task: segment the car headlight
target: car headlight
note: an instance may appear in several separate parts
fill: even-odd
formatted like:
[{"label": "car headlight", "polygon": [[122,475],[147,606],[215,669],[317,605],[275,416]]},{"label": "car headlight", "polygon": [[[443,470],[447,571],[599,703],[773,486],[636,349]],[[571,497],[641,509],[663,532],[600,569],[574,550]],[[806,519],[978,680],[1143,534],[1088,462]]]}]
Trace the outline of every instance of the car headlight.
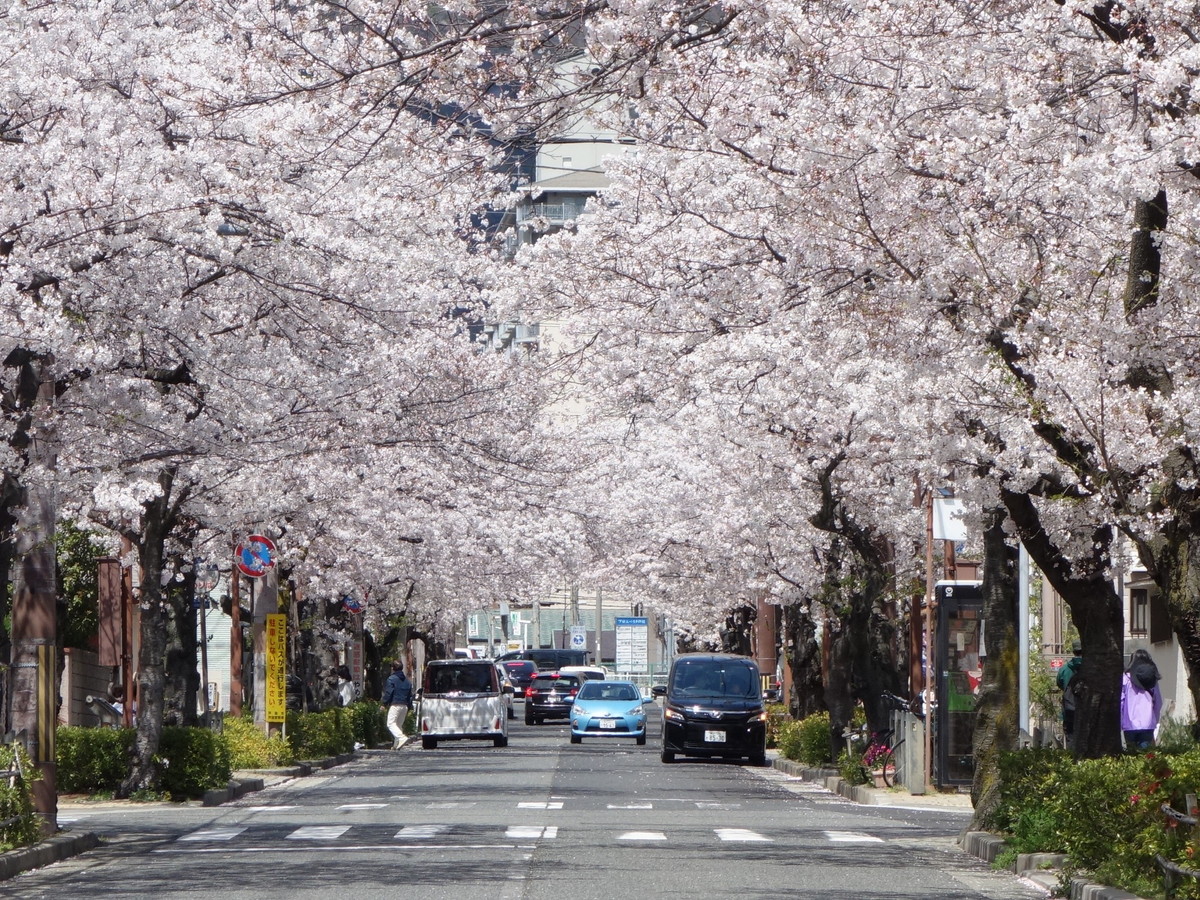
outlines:
[{"label": "car headlight", "polygon": [[634,716],[640,716],[644,714],[644,707],[639,704],[628,711],[627,715]]},{"label": "car headlight", "polygon": [[664,709],[664,717],[669,720],[681,722],[685,721],[685,716],[679,711],[668,707]]},{"label": "car headlight", "polygon": [[582,707],[576,705],[572,707],[572,715],[583,715],[584,711]]}]

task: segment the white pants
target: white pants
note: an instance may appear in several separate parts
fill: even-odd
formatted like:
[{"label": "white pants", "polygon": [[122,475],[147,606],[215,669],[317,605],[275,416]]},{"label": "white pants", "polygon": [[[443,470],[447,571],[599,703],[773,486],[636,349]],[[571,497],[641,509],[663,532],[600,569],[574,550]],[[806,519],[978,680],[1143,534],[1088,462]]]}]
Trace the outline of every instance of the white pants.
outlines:
[{"label": "white pants", "polygon": [[393,704],[388,707],[386,723],[388,730],[396,740],[403,740],[404,736],[403,726],[409,708],[405,705]]}]

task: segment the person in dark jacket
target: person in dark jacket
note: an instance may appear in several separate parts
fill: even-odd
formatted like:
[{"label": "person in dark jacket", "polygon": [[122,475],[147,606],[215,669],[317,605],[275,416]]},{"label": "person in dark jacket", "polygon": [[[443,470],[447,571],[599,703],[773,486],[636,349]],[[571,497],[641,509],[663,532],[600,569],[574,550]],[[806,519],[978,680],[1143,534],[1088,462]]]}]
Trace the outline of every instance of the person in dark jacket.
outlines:
[{"label": "person in dark jacket", "polygon": [[1062,721],[1066,747],[1075,750],[1074,733],[1075,717],[1079,691],[1080,681],[1076,680],[1083,660],[1081,643],[1077,638],[1072,645],[1073,657],[1060,668],[1057,677],[1057,684],[1062,693]]},{"label": "person in dark jacket", "polygon": [[381,700],[381,706],[387,709],[387,726],[394,739],[393,750],[399,749],[408,741],[403,728],[408,711],[412,708],[413,689],[411,681],[405,677],[402,660],[396,659],[391,664],[392,671],[385,684]]},{"label": "person in dark jacket", "polygon": [[1156,665],[1148,652],[1142,648],[1134,652],[1128,667],[1122,678],[1121,705],[1121,725],[1127,750],[1140,751],[1153,746],[1155,739],[1154,733],[1159,721],[1162,705],[1162,698],[1158,683],[1161,677]]}]

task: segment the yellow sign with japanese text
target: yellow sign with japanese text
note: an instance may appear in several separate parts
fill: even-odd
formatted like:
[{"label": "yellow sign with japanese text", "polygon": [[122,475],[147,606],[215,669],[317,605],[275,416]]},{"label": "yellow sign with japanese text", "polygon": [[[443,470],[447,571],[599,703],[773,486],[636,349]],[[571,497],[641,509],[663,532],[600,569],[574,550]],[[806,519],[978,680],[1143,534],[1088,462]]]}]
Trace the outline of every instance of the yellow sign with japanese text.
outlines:
[{"label": "yellow sign with japanese text", "polygon": [[287,616],[283,614],[267,614],[265,625],[265,678],[266,722],[284,722],[286,718],[286,650]]}]

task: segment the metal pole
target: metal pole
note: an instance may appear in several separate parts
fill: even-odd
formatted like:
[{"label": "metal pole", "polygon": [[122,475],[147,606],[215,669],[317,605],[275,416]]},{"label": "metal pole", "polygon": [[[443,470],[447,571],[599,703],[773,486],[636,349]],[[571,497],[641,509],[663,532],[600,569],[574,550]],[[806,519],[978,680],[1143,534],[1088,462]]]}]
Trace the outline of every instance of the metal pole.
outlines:
[{"label": "metal pole", "polygon": [[933,613],[935,600],[933,548],[933,491],[930,487],[927,494],[926,562],[925,626],[924,643],[925,667],[924,704],[925,716],[924,737],[925,753],[922,792],[928,789],[932,780],[932,731],[934,712],[933,704],[936,684],[934,665],[933,638]]},{"label": "metal pole", "polygon": [[1019,546],[1019,566],[1018,629],[1019,651],[1018,686],[1019,706],[1018,704],[1019,727],[1026,735],[1030,734],[1029,635],[1029,618],[1030,558],[1022,542]]},{"label": "metal pole", "polygon": [[595,653],[594,664],[598,666],[602,663],[603,602],[602,599],[602,589],[598,587],[596,590],[596,620]]},{"label": "metal pole", "polygon": [[240,611],[240,575],[235,563],[231,573],[231,632],[230,655],[230,685],[229,712],[232,717],[241,716],[243,701],[243,644]]}]

